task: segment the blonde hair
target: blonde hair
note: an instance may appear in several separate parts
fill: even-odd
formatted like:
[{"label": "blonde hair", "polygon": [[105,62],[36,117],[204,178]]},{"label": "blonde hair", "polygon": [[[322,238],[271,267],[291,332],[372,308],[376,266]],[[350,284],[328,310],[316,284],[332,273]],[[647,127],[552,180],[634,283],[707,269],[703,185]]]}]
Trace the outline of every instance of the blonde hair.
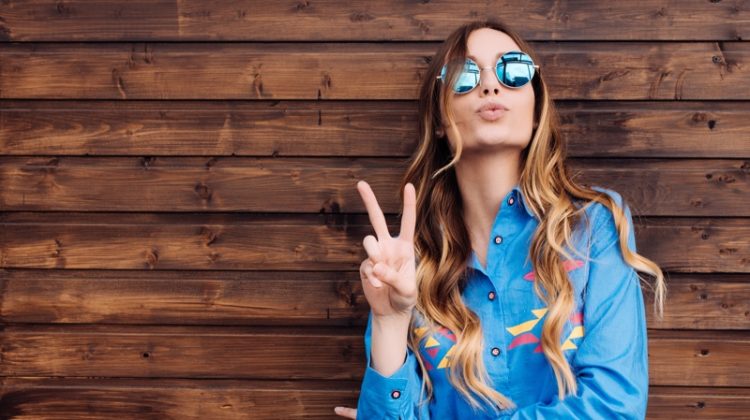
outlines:
[{"label": "blonde hair", "polygon": [[[461,26],[448,37],[432,59],[420,87],[419,102],[419,141],[402,181],[400,192],[402,196],[406,183],[411,182],[417,187],[417,222],[414,244],[418,262],[416,275],[419,295],[410,326],[408,344],[416,356],[423,374],[423,392],[427,389],[427,401],[433,397],[432,385],[419,349],[419,340],[424,334],[414,333],[418,324],[430,332],[441,326],[453,331],[457,342],[451,352],[450,381],[474,408],[481,408],[476,396],[495,409],[516,407],[510,399],[492,388],[483,362],[483,340],[480,318],[463,303],[461,292],[468,278],[466,263],[471,251],[470,238],[462,216],[463,204],[453,167],[462,154],[462,141],[450,112],[452,95],[449,91],[466,56],[466,43],[471,31],[482,28],[491,28],[507,34],[537,63],[537,57],[530,45],[504,23],[492,19],[472,22]],[[540,222],[533,236],[529,254],[537,280],[533,283],[535,292],[549,307],[542,329],[541,346],[557,380],[560,399],[577,392],[576,379],[560,346],[562,330],[575,305],[574,290],[559,255],[569,256],[562,245],[572,246],[571,236],[586,208],[595,201],[612,210],[620,242],[620,248],[626,264],[655,278],[654,311],[662,318],[666,287],[662,271],[656,263],[630,250],[627,244],[629,228],[624,210],[607,194],[574,183],[565,165],[566,143],[560,133],[558,115],[540,71],[532,80],[535,97],[534,121],[538,121],[530,143],[521,153],[522,169],[519,184],[526,202]],[[454,157],[446,138],[435,134],[443,126],[442,115],[446,115],[447,126],[457,141]],[[444,63],[448,63],[446,84],[436,80]],[[579,209],[573,204],[573,198],[589,203]]]}]

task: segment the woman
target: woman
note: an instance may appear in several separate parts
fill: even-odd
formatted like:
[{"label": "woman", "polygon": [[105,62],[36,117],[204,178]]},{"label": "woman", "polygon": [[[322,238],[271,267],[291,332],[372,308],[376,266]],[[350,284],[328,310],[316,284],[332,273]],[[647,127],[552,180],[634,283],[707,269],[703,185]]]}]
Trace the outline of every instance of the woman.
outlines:
[{"label": "woman", "polygon": [[571,179],[565,165],[565,144],[554,107],[532,49],[516,32],[498,21],[478,21],[462,26],[452,33],[433,58],[419,92],[420,142],[402,182],[404,207],[399,237],[391,237],[373,192],[364,180],[357,184],[377,236],[368,235],[363,242],[368,257],[360,267],[364,292],[371,308],[365,335],[367,363],[357,409],[336,407],[336,414],[351,418],[430,418],[434,419],[473,418],[529,419],[534,418],[645,418],[648,393],[648,365],[645,308],[637,270],[655,277],[654,308],[661,318],[666,288],[660,267],[636,252],[631,212],[619,193],[605,188],[580,186]]}]

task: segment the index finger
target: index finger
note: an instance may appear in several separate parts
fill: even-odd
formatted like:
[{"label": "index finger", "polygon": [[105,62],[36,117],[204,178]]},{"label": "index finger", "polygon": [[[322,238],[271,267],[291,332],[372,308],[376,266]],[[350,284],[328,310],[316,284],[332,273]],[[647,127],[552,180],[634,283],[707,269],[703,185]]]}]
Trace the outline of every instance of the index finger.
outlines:
[{"label": "index finger", "polygon": [[404,204],[401,223],[401,230],[398,237],[410,242],[413,242],[416,225],[416,194],[414,185],[411,183],[407,183],[404,189]]},{"label": "index finger", "polygon": [[367,209],[369,217],[378,238],[378,242],[384,239],[390,237],[390,234],[387,227],[384,215],[377,202],[377,200],[372,190],[367,182],[360,180],[357,184],[358,189]]}]

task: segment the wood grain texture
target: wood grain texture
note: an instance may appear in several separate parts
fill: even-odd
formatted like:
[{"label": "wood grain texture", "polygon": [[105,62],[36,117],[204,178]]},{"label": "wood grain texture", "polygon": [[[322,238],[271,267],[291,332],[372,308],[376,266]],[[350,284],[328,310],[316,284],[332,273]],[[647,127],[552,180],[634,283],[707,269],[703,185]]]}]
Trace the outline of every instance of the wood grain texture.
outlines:
[{"label": "wood grain texture", "polygon": [[[604,2],[592,0],[570,2],[490,0],[409,2],[393,0],[369,1],[355,0],[344,3],[334,0],[260,2],[249,0],[227,2],[196,0],[117,1],[105,0],[56,2],[52,0],[28,0],[0,3],[0,14],[6,18],[0,29],[1,40],[25,41],[190,40],[253,40],[288,41],[327,40],[331,41],[354,40],[372,41],[443,40],[453,28],[467,21],[484,17],[494,17],[513,22],[524,16],[516,25],[526,39],[579,40],[748,40],[750,13],[742,2],[685,0],[675,3],[658,0],[641,0],[637,2]],[[48,25],[52,25],[57,29],[51,32]]]},{"label": "wood grain texture", "polygon": [[[160,156],[235,156],[286,157],[296,156],[337,157],[408,157],[417,145],[417,101],[173,101],[51,101],[6,100],[0,111],[0,155],[105,156],[109,155]],[[750,158],[746,135],[750,127],[750,102],[711,102],[672,101],[668,102],[630,101],[557,101],[561,119],[561,133],[569,143],[568,154],[572,157]]]},{"label": "wood grain texture", "polygon": [[[113,269],[250,270],[357,270],[366,256],[361,239],[373,232],[366,215],[341,214],[288,216],[281,214],[176,214],[36,213],[12,212],[0,215],[1,243],[0,263],[3,268]],[[636,242],[639,252],[656,261],[665,271],[703,273],[717,272],[734,273],[750,273],[750,228],[744,218],[643,218],[634,218]],[[397,220],[388,216],[391,235],[396,235],[398,228]]]},{"label": "wood grain texture", "polygon": [[[0,409],[12,418],[65,419],[84,419],[119,416],[149,419],[178,418],[192,419],[283,418],[332,419],[333,406],[355,407],[359,392],[355,381],[299,381],[150,379],[66,378],[2,378],[2,391],[4,396],[0,402]],[[672,419],[687,415],[692,419],[744,419],[750,406],[750,392],[741,388],[722,388],[651,386],[649,392],[648,419]]]},{"label": "wood grain texture", "polygon": [[[5,99],[236,99],[303,99],[412,100],[417,98],[417,88],[438,43],[343,43],[335,45],[324,43],[134,43],[0,43],[0,98]],[[741,42],[640,42],[624,43],[602,42],[547,42],[532,44],[538,55],[538,63],[554,99],[621,100],[750,100],[750,90],[736,88],[749,85],[750,44]]]},{"label": "wood grain texture", "polygon": [[510,22],[532,46],[558,111],[571,169],[579,183],[609,187],[621,193],[633,211],[638,252],[659,263],[667,276],[668,296],[662,321],[653,316],[653,294],[643,285],[649,338],[649,419],[745,419],[750,408],[750,239],[750,142],[750,29],[750,9],[741,1],[702,0],[617,2],[528,0],[451,1],[219,0],[69,0],[0,0],[0,419],[170,418],[334,419],[333,406],[356,406],[365,361],[363,335],[369,309],[359,277],[363,238],[373,232],[355,185],[362,178],[372,185],[394,236],[399,228],[398,182],[417,141],[417,87],[440,42],[459,24],[487,16]]},{"label": "wood grain texture", "polygon": [[[402,206],[398,201],[398,186],[406,167],[404,159],[338,158],[149,157],[113,158],[74,157],[0,157],[0,205],[10,211],[70,211],[223,212],[227,211],[325,213],[367,212],[355,186],[363,178],[377,191],[389,190],[379,201],[384,211],[399,212]],[[623,195],[638,215],[679,216],[750,216],[747,199],[750,195],[750,160],[624,159],[595,160],[591,159],[568,159],[568,166],[581,183],[612,187]]]},{"label": "wood grain texture", "polygon": [[[295,327],[268,327],[104,325],[18,325],[8,324],[2,334],[2,376],[184,378],[188,378],[361,380],[364,371],[365,355],[361,328]],[[750,348],[750,334],[746,331],[677,331],[651,330],[649,336],[649,383],[653,385],[743,387],[750,387],[750,367],[744,361]]]},{"label": "wood grain texture", "polygon": [[[0,304],[0,320],[5,323],[104,324],[197,325],[358,326],[362,328],[366,325],[369,307],[363,292],[358,271],[329,272],[305,271],[270,271],[248,272],[218,271],[126,271],[104,270],[6,270],[2,272],[2,300]],[[657,320],[652,310],[652,294],[647,287],[643,287],[648,328],[654,329],[679,329],[750,330],[750,293],[747,274],[669,274],[669,301],[663,320]]]}]

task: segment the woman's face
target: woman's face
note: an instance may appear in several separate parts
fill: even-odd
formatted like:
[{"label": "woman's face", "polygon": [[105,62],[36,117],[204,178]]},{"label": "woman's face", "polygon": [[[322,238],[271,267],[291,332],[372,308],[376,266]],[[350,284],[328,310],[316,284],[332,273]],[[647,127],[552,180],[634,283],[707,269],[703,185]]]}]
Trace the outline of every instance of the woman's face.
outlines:
[{"label": "woman's face", "polygon": [[[467,41],[467,54],[482,68],[479,85],[466,94],[456,94],[449,90],[449,94],[453,95],[451,107],[454,115],[456,127],[462,136],[464,154],[484,153],[501,148],[517,148],[521,150],[527,146],[530,141],[533,128],[533,119],[535,96],[531,82],[519,88],[509,88],[500,84],[494,71],[496,62],[503,53],[513,50],[520,50],[519,46],[505,33],[489,28],[482,28],[472,32]],[[479,108],[491,102],[505,106],[508,111],[481,112]],[[456,142],[445,124],[447,119],[443,118],[446,134],[454,151]]]}]

